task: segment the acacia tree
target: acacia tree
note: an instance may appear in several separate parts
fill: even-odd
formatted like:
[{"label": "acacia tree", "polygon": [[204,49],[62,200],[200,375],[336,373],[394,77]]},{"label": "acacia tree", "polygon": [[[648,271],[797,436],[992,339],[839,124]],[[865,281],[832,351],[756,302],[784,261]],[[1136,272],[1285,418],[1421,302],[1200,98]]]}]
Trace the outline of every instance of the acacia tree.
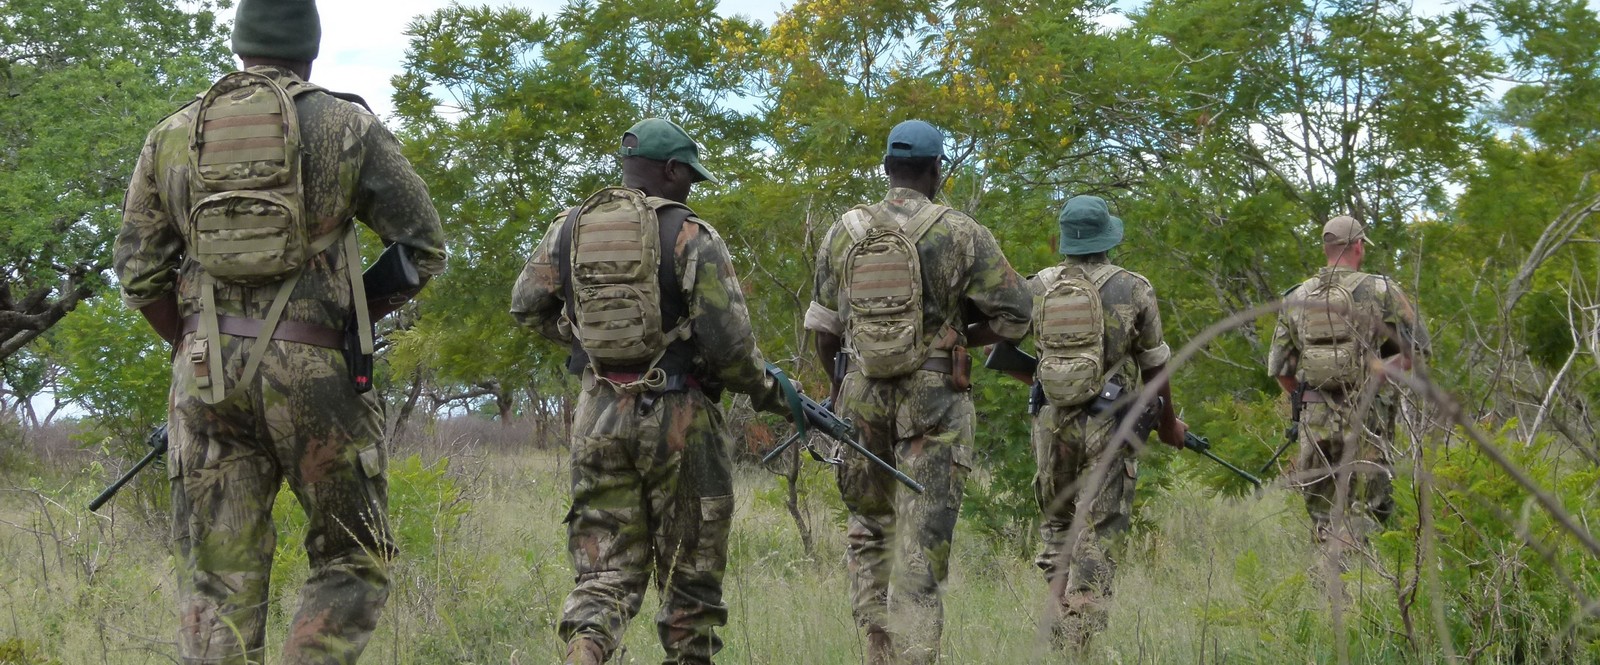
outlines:
[{"label": "acacia tree", "polygon": [[0,362],[60,321],[74,306],[105,288],[111,240],[119,221],[119,203],[143,137],[153,124],[199,90],[228,64],[212,1],[177,6],[160,0],[11,0],[0,24],[0,169]]},{"label": "acacia tree", "polygon": [[522,9],[452,6],[413,22],[405,73],[396,79],[396,105],[409,155],[418,166],[452,232],[452,262],[472,268],[448,271],[423,294],[419,307],[426,314],[414,328],[397,336],[396,359],[402,368],[427,367],[442,386],[488,388],[506,416],[520,394],[532,401],[565,393],[561,363],[566,353],[517,328],[507,313],[512,284],[527,256],[558,212],[620,176],[615,154],[622,131],[642,117],[657,115],[677,120],[705,144],[705,161],[714,166],[751,151],[752,120],[730,108],[748,65],[741,59],[727,57],[724,45],[759,40],[759,31],[746,21],[717,16],[714,2],[703,0],[650,0],[629,2],[571,3],[555,16],[538,16]]}]

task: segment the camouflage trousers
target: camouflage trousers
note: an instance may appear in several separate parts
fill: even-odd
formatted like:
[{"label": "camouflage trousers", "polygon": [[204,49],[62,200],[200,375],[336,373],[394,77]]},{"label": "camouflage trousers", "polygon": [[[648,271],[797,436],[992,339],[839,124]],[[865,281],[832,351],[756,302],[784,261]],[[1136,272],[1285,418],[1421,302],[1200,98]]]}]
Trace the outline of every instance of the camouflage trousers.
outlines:
[{"label": "camouflage trousers", "polygon": [[[231,395],[214,406],[194,395],[194,368],[180,351],[172,376],[168,469],[172,487],[181,625],[177,640],[180,659],[185,664],[263,663],[270,573],[277,535],[271,512],[280,487],[286,480],[308,517],[306,542],[311,577],[300,588],[299,601],[280,662],[290,664],[354,664],[370,638],[388,594],[387,562],[395,550],[387,525],[386,454],[380,440],[380,416],[375,395],[355,393],[341,352],[290,342],[270,342],[254,381],[244,386],[230,385]],[[244,365],[241,339],[226,344],[222,372],[232,384]]]},{"label": "camouflage trousers", "polygon": [[[1345,516],[1341,527],[1358,543],[1393,514],[1392,483],[1393,471],[1386,450],[1388,435],[1392,430],[1393,408],[1381,398],[1375,402],[1362,422],[1354,422],[1352,407],[1316,402],[1304,404],[1300,422],[1300,450],[1297,460],[1296,483],[1305,497],[1307,511],[1313,523],[1316,539],[1325,544],[1336,531],[1335,519],[1340,512]],[[1349,485],[1341,502],[1339,489],[1341,468],[1349,471]]]},{"label": "camouflage trousers", "polygon": [[965,481],[971,466],[974,412],[969,393],[952,390],[945,374],[919,370],[907,376],[888,380],[869,380],[859,373],[848,373],[841,387],[840,413],[858,425],[861,445],[925,486],[923,495],[911,491],[858,453],[844,449],[836,480],[849,512],[846,555],[854,616],[859,625],[889,632],[902,662],[927,663],[937,659],[943,617],[942,586],[948,574],[950,551]]},{"label": "camouflage trousers", "polygon": [[[1091,418],[1080,409],[1061,409],[1046,405],[1033,421],[1032,442],[1037,465],[1034,487],[1041,514],[1040,530],[1042,550],[1034,563],[1043,571],[1057,609],[1055,636],[1065,646],[1082,647],[1093,634],[1105,629],[1116,564],[1110,551],[1130,527],[1137,475],[1137,460],[1131,445],[1108,446],[1117,422],[1109,418]],[[1103,463],[1107,467],[1096,488],[1090,488],[1094,473]],[[1080,532],[1072,532],[1074,519],[1081,519]]]},{"label": "camouflage trousers", "polygon": [[608,660],[617,649],[628,622],[639,612],[652,571],[662,604],[655,621],[669,663],[710,663],[723,644],[714,629],[727,623],[727,609],[721,594],[733,508],[731,466],[721,408],[696,389],[650,397],[622,394],[589,379],[579,401],[573,427],[572,456],[572,506],[566,518],[569,549],[576,575],[576,586],[564,603],[558,634],[566,641],[587,637],[601,647]]}]

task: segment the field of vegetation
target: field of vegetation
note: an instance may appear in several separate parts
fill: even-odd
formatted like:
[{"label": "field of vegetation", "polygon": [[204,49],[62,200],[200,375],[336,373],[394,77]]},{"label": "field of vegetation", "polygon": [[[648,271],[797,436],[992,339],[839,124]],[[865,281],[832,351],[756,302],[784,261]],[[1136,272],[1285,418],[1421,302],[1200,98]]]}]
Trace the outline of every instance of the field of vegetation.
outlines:
[{"label": "field of vegetation", "polygon": [[[507,312],[511,283],[557,212],[618,179],[617,137],[642,116],[669,116],[695,136],[719,184],[697,187],[689,203],[728,243],[763,351],[810,387],[826,384],[801,329],[819,236],[850,206],[882,197],[881,146],[890,126],[916,116],[944,129],[951,159],[940,199],[990,228],[1016,270],[1027,275],[1057,263],[1055,213],[1072,194],[1101,194],[1128,228],[1112,259],[1154,284],[1174,362],[1173,402],[1220,455],[1255,470],[1281,441],[1289,410],[1263,365],[1279,296],[1323,264],[1316,237],[1325,219],[1347,213],[1364,221],[1374,242],[1364,264],[1411,295],[1432,338],[1431,354],[1399,391],[1395,518],[1341,581],[1319,572],[1287,464],[1265,471],[1273,486],[1260,496],[1208,460],[1159,448],[1142,454],[1138,519],[1123,555],[1111,627],[1086,658],[1093,663],[1600,663],[1600,62],[1600,15],[1588,0],[1483,0],[1472,2],[1261,0],[1042,1],[794,0],[767,23],[727,13],[711,0],[573,0],[546,14],[498,2],[459,2],[412,18],[386,119],[428,187],[447,229],[451,265],[413,303],[379,323],[378,382],[393,450],[393,510],[405,553],[394,565],[395,591],[370,657],[378,663],[551,662],[558,653],[552,622],[571,581],[559,520],[565,511],[564,440],[577,393],[562,350],[515,326]],[[147,129],[232,67],[222,0],[6,0],[0,23],[0,664],[169,663],[174,617],[163,472],[151,471],[98,517],[82,506],[139,455],[144,434],[166,417],[169,351],[119,299],[110,261],[126,182]],[[861,645],[846,608],[839,498],[825,469],[814,463],[775,474],[746,460],[739,471],[726,662],[857,662]],[[977,467],[967,486],[948,600],[947,663],[1059,662],[1039,638],[1043,587],[1031,564],[1036,537],[1024,392],[1015,381],[979,371]],[[296,546],[302,516],[283,494],[273,630],[279,637],[305,557]],[[772,445],[788,427],[729,400],[733,445],[740,455]],[[649,608],[629,634],[627,662],[657,660]],[[367,233],[361,243],[370,264],[382,245]]]},{"label": "field of vegetation", "polygon": [[[549,663],[564,652],[553,628],[572,579],[560,519],[567,507],[567,473],[561,451],[507,443],[528,434],[481,421],[441,423],[432,437],[402,445],[392,466],[393,517],[404,554],[393,566],[394,593],[364,663]],[[1370,566],[1360,566],[1342,582],[1356,604],[1342,639],[1336,637],[1300,501],[1279,488],[1258,497],[1226,498],[1183,482],[1147,504],[1121,563],[1111,628],[1093,645],[1087,663],[1329,662],[1344,648],[1355,662],[1411,662],[1390,635],[1361,626],[1364,614],[1394,609],[1392,584]],[[0,663],[169,663],[176,621],[158,472],[96,516],[82,509],[110,473],[98,456],[69,449],[54,462],[12,460],[0,480],[0,577],[6,608],[0,611]],[[858,663],[864,641],[850,618],[843,566],[843,515],[821,464],[804,470],[802,483],[816,488],[804,505],[816,528],[815,551],[808,558],[784,502],[781,480],[758,467],[742,465],[737,478],[738,504],[726,583],[730,612],[723,663]],[[946,604],[945,660],[954,663],[1064,662],[1038,633],[1045,590],[1027,551],[971,528],[960,530]],[[270,638],[281,638],[307,567],[299,546],[304,522],[285,492],[276,511],[281,531]],[[654,594],[628,633],[622,664],[661,661],[653,628]]]}]

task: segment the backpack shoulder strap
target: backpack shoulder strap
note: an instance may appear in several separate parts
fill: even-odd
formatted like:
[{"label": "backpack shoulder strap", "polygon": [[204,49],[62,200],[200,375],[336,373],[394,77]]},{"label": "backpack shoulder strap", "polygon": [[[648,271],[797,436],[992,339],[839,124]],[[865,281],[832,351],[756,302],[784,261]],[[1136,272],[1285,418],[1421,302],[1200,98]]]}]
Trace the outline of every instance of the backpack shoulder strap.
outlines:
[{"label": "backpack shoulder strap", "polygon": [[932,224],[952,209],[937,203],[929,202],[915,214],[902,226],[901,231],[911,242],[915,243],[931,228]]},{"label": "backpack shoulder strap", "polygon": [[874,219],[867,207],[862,205],[858,205],[845,213],[840,220],[851,237],[853,241],[858,241],[865,237]]},{"label": "backpack shoulder strap", "polygon": [[662,326],[664,331],[670,331],[689,316],[689,308],[677,273],[676,258],[676,245],[684,225],[694,213],[684,203],[668,202],[654,208],[658,219],[660,258],[658,273],[661,297]]},{"label": "backpack shoulder strap", "polygon": [[1087,272],[1090,280],[1097,290],[1103,289],[1111,279],[1120,274],[1127,271],[1122,267],[1112,264],[1099,264]]}]

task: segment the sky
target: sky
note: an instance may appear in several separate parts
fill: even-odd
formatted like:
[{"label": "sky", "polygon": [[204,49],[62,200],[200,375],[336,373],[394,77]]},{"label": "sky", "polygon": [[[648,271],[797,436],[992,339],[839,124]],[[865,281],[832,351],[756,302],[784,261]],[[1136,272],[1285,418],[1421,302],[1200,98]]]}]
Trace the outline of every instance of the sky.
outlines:
[{"label": "sky", "polygon": [[[323,32],[321,50],[312,72],[312,81],[329,89],[361,95],[381,117],[388,118],[393,111],[391,78],[401,73],[408,39],[405,33],[408,25],[416,16],[428,14],[452,4],[451,0],[324,0],[319,5]],[[770,26],[782,8],[793,3],[774,0],[729,0],[718,3],[720,14],[741,15]],[[464,4],[483,4],[525,7],[537,13],[555,13],[565,4],[564,0],[464,0]],[[232,8],[220,13],[223,20],[231,23],[234,12]]]},{"label": "sky", "polygon": [[[321,53],[313,70],[313,81],[329,89],[362,95],[381,117],[388,118],[393,111],[391,77],[401,73],[408,40],[404,32],[414,17],[427,14],[451,4],[452,0],[324,0],[320,4],[323,35]],[[770,26],[781,11],[792,4],[792,0],[725,0],[718,3],[720,14],[744,16]],[[537,13],[555,13],[564,4],[564,0],[463,0],[469,4],[511,5],[525,7]],[[1457,0],[1416,0],[1414,7],[1420,14],[1434,14],[1457,4]],[[1114,13],[1097,18],[1097,22],[1109,29],[1124,27],[1128,22],[1122,15]],[[1144,4],[1136,0],[1121,0],[1115,4],[1124,9]],[[222,19],[231,22],[233,13],[231,8],[222,13]],[[1600,5],[1600,0],[1593,0],[1591,5]]]}]

